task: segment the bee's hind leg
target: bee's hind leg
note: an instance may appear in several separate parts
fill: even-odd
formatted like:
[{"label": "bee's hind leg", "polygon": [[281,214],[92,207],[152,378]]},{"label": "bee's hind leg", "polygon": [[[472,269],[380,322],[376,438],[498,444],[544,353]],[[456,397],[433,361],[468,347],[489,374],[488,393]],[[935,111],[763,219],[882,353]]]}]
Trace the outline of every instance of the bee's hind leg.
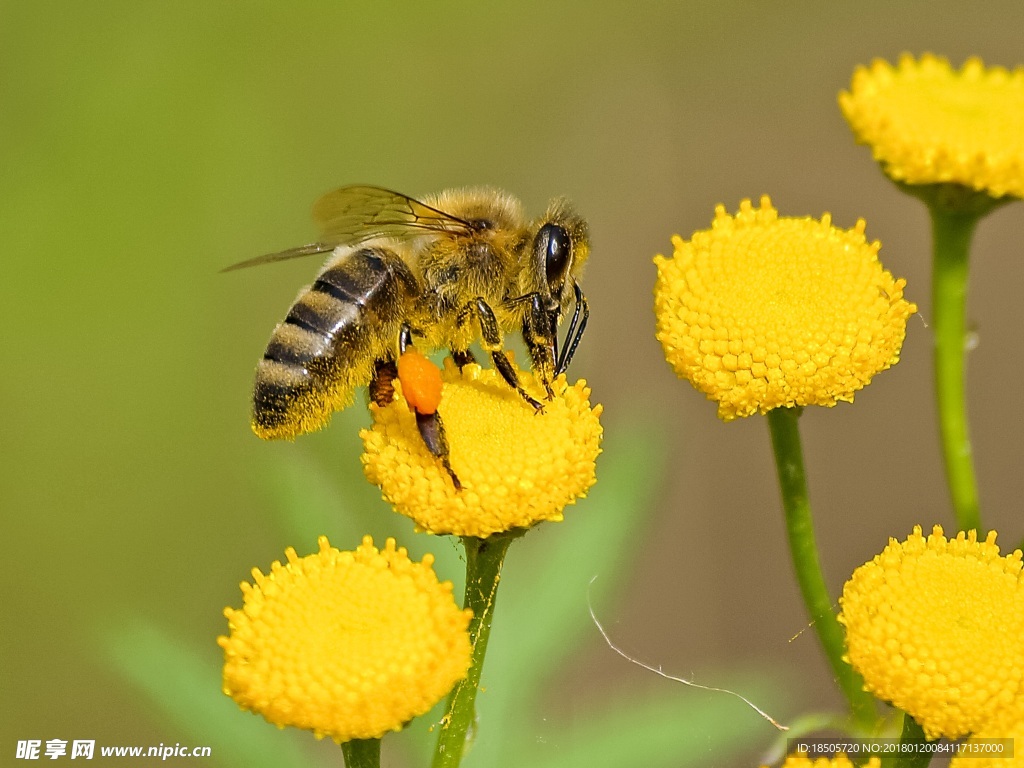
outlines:
[{"label": "bee's hind leg", "polygon": [[439,412],[425,414],[415,410],[416,423],[420,434],[430,453],[440,460],[451,479],[457,491],[462,489],[461,483],[451,466],[449,458],[450,452],[445,430]]},{"label": "bee's hind leg", "polygon": [[368,387],[368,392],[370,401],[381,407],[385,407],[394,400],[395,389],[393,383],[398,376],[398,371],[395,361],[390,359],[377,359],[374,364],[374,373]]},{"label": "bee's hind leg", "polygon": [[[414,374],[412,379],[401,378],[409,373],[400,374],[398,364],[388,360],[384,365],[376,366],[374,380],[371,384],[371,390],[378,379],[378,373],[382,373],[384,377],[394,373],[388,384],[394,394],[393,379],[398,377],[403,383],[403,391],[416,419],[417,427],[423,441],[431,454],[440,460],[444,468],[450,477],[456,490],[462,490],[462,484],[450,465],[450,450],[441,416],[436,409],[438,403],[428,396],[425,400],[420,392],[416,392],[419,386],[418,377]],[[413,371],[418,369],[422,372],[424,367],[437,377],[436,382],[440,384],[440,375],[435,365],[418,353],[412,345],[412,331],[407,323],[403,323],[399,337],[399,349],[404,363],[407,352],[411,355],[413,360],[419,360],[419,365],[414,364]]]},{"label": "bee's hind leg", "polygon": [[[396,362],[393,355],[375,360],[373,375],[368,386],[369,400],[381,407],[384,407],[393,401],[395,392],[393,383],[398,377],[398,371]],[[404,354],[407,348],[412,345],[412,332],[408,323],[403,323],[400,329],[398,342],[399,352]]]},{"label": "bee's hind leg", "polygon": [[[413,408],[418,430],[429,452],[440,460],[444,468],[452,480],[457,491],[462,489],[461,482],[451,467],[449,457],[450,451],[444,427],[439,412],[423,413]],[[395,362],[391,360],[379,360],[375,362],[374,375],[369,386],[370,400],[382,408],[394,401],[395,392],[394,380],[398,378],[398,371]]]}]

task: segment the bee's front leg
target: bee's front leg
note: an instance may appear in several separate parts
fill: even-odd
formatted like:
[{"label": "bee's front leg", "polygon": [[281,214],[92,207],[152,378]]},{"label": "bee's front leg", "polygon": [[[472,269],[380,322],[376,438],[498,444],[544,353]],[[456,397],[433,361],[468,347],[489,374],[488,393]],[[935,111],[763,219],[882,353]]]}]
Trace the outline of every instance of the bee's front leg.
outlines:
[{"label": "bee's front leg", "polygon": [[552,400],[554,396],[551,383],[556,374],[555,366],[558,355],[557,348],[557,333],[558,311],[545,308],[542,302],[540,294],[535,292],[519,298],[528,302],[528,309],[524,316],[522,331],[523,338],[531,356],[533,369],[540,377],[544,385],[548,400]]},{"label": "bee's front leg", "polygon": [[560,358],[556,355],[557,360],[556,375],[565,372],[573,357],[586,328],[589,317],[589,305],[578,283],[574,281],[573,286],[575,301],[575,307],[566,337],[566,343]]}]

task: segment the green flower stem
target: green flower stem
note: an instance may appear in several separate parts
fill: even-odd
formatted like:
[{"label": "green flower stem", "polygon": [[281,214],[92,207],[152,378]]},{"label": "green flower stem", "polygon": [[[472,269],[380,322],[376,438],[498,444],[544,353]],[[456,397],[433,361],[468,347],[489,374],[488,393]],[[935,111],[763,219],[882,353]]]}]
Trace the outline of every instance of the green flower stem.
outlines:
[{"label": "green flower stem", "polygon": [[342,743],[341,746],[346,768],[380,768],[380,739],[358,739]]},{"label": "green flower stem", "polygon": [[767,413],[785,515],[792,560],[803,598],[834,675],[848,702],[852,716],[859,726],[868,729],[874,726],[878,716],[873,697],[863,690],[863,678],[842,659],[844,652],[844,632],[837,619],[822,573],[816,545],[807,488],[798,423],[801,410],[792,408],[776,408]]},{"label": "green flower stem", "polygon": [[932,221],[933,251],[932,323],[934,335],[936,396],[944,461],[957,524],[961,530],[976,529],[982,538],[986,532],[981,528],[978,496],[969,437],[965,390],[966,318],[969,248],[977,223],[990,212],[1018,199],[1010,196],[996,197],[955,183],[909,184],[896,181],[902,191],[923,201],[928,207]]},{"label": "green flower stem", "polygon": [[465,548],[467,573],[464,606],[473,609],[473,617],[469,624],[472,658],[467,677],[458,683],[449,696],[447,710],[440,729],[432,768],[456,768],[460,763],[468,741],[475,728],[475,700],[478,690],[492,622],[501,568],[510,543],[524,533],[523,528],[512,531],[493,535],[487,538],[463,537],[462,541]]},{"label": "green flower stem", "polygon": [[[925,750],[912,749],[905,752],[901,751],[897,754],[891,754],[881,757],[882,768],[926,768],[931,760],[933,754]],[[900,740],[901,745],[926,743],[926,739],[922,728],[910,715],[905,713],[903,721],[903,727]]]},{"label": "green flower stem", "polygon": [[957,213],[932,203],[929,208],[931,214],[933,238],[933,299],[932,314],[936,395],[944,463],[958,528],[962,530],[976,529],[982,536],[978,497],[968,425],[965,391],[966,307],[970,242],[981,214],[973,211]]}]

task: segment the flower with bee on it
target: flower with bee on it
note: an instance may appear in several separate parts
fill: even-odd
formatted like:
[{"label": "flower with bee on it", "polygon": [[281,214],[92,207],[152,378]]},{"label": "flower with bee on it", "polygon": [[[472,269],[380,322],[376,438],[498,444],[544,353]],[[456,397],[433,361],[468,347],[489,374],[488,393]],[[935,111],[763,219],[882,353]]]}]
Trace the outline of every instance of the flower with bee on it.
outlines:
[{"label": "flower with bee on it", "polygon": [[[595,462],[600,451],[602,406],[589,404],[590,391],[584,380],[570,385],[561,375],[552,382],[553,396],[540,414],[509,388],[495,369],[469,364],[461,370],[449,357],[442,372],[443,388],[438,411],[442,417],[449,445],[451,468],[462,483],[459,491],[421,437],[416,414],[398,398],[386,407],[372,406],[373,426],[362,431],[364,472],[396,510],[412,519],[418,528],[435,534],[483,537],[517,528],[527,528],[545,520],[562,520],[564,508],[586,493],[596,480]],[[518,371],[525,386],[538,393],[543,386],[537,374]],[[397,386],[401,393],[406,382],[399,379]]]}]

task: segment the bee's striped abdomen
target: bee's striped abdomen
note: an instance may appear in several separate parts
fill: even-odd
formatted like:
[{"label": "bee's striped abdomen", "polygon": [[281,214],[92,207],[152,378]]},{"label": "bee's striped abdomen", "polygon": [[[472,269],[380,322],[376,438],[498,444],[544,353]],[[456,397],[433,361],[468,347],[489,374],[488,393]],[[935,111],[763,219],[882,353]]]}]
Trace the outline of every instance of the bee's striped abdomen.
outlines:
[{"label": "bee's striped abdomen", "polygon": [[291,437],[324,427],[333,412],[349,404],[354,389],[370,381],[375,360],[395,345],[409,297],[417,291],[415,280],[405,262],[391,250],[364,247],[345,251],[331,259],[312,286],[302,292],[285,319],[275,329],[257,369],[254,392],[253,429],[262,438]]}]

